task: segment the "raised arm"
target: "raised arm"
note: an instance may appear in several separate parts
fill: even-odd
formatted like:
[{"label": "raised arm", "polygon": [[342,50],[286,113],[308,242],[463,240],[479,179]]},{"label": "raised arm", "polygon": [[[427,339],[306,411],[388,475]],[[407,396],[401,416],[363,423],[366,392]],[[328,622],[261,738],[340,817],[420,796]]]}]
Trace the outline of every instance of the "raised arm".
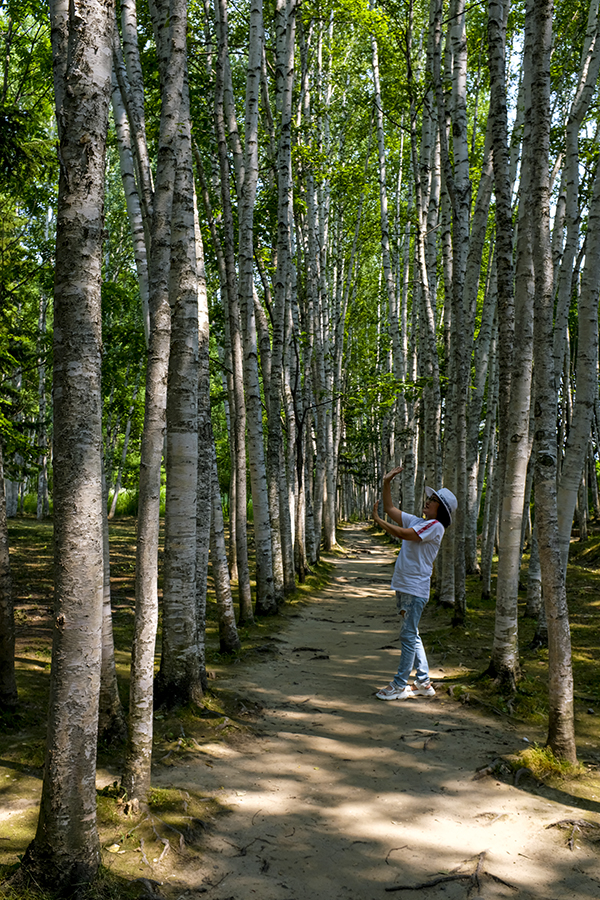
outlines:
[{"label": "raised arm", "polygon": [[377,508],[379,502],[375,502],[373,509],[373,517],[375,522],[385,531],[392,536],[403,540],[416,541],[421,541],[421,538],[412,527],[408,528],[402,527],[385,521],[379,516]]},{"label": "raised arm", "polygon": [[391,483],[394,478],[403,471],[403,466],[398,466],[383,476],[382,491],[383,508],[386,514],[395,522],[402,527],[403,524],[402,511],[394,506],[392,502],[391,489]]}]

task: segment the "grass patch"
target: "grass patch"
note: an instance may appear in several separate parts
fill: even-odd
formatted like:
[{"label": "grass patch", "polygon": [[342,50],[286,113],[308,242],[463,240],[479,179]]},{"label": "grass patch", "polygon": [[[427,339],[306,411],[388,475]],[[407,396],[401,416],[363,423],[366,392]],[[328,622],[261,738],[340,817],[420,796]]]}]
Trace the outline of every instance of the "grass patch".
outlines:
[{"label": "grass patch", "polygon": [[536,746],[525,748],[518,756],[516,762],[519,767],[524,767],[529,769],[534,777],[541,781],[553,782],[558,780],[560,782],[571,779],[582,777],[586,772],[585,767],[580,764],[574,765],[563,759],[557,758],[549,747]]}]

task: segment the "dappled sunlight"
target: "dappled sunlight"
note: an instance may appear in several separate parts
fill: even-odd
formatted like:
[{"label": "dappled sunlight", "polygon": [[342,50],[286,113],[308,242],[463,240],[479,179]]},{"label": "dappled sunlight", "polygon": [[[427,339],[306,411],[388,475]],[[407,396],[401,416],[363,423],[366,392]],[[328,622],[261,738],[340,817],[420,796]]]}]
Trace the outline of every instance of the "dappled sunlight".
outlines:
[{"label": "dappled sunlight", "polygon": [[[562,818],[578,815],[573,796],[552,800],[521,785],[517,789],[491,776],[475,779],[476,770],[523,747],[523,731],[501,719],[487,719],[450,699],[439,682],[435,698],[381,703],[374,692],[391,679],[399,661],[398,626],[390,584],[379,581],[386,556],[364,560],[336,558],[334,574],[344,572],[342,597],[339,577],[307,606],[283,635],[279,653],[251,668],[243,664],[221,674],[215,686],[263,708],[256,737],[240,735],[229,743],[205,745],[196,762],[186,758],[185,767],[156,771],[157,782],[200,791],[224,804],[232,813],[218,822],[206,840],[199,876],[190,871],[185,882],[208,888],[207,898],[224,896],[278,898],[302,882],[302,897],[335,896],[369,900],[394,883],[411,884],[477,859],[485,850],[486,900],[510,896],[547,898],[549,887],[562,893],[571,884],[572,858],[559,833],[546,827]],[[429,892],[428,896],[464,899],[465,884],[451,884]],[[356,529],[351,533],[355,546],[370,542],[368,535]],[[582,873],[582,897],[593,896],[590,883]],[[582,850],[580,860],[588,866],[590,853]],[[434,664],[431,675],[446,677]],[[537,738],[528,727],[528,741]],[[352,588],[352,576],[361,581]]]}]

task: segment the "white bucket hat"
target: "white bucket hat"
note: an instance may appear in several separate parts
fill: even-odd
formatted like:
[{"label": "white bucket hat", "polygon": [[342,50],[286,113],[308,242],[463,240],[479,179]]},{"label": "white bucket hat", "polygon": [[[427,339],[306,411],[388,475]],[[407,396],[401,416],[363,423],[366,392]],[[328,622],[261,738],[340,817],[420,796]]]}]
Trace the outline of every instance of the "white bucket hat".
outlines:
[{"label": "white bucket hat", "polygon": [[443,487],[438,490],[436,490],[426,485],[426,492],[427,492],[433,495],[442,503],[448,514],[450,522],[452,522],[452,514],[456,511],[458,504],[456,497],[449,489]]}]

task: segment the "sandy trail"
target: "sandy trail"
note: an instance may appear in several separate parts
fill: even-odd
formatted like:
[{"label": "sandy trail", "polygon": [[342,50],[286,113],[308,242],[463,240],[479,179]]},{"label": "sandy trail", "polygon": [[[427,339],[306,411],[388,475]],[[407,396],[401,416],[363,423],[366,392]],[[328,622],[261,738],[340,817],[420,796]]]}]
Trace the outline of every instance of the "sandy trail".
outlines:
[{"label": "sandy trail", "polygon": [[[259,735],[231,746],[215,742],[205,747],[202,759],[171,769],[157,767],[154,784],[198,790],[218,797],[232,809],[208,831],[200,858],[167,879],[183,899],[201,895],[209,900],[312,900],[316,898],[366,900],[388,896],[412,898],[539,898],[545,900],[600,898],[600,867],[596,845],[583,838],[570,850],[563,830],[546,826],[563,819],[587,819],[600,824],[600,803],[588,803],[584,812],[567,793],[563,804],[544,797],[526,777],[518,788],[489,777],[474,780],[475,771],[503,754],[523,748],[523,736],[539,737],[495,717],[488,718],[449,699],[442,681],[446,674],[430,659],[437,697],[403,702],[380,702],[373,692],[388,682],[398,663],[398,624],[390,584],[392,549],[377,544],[365,530],[357,526],[343,530],[346,557],[337,559],[331,585],[292,618],[277,643],[280,652],[252,665],[240,664],[215,683],[265,707]],[[386,889],[425,882],[456,870],[471,873],[483,852],[479,886],[466,880],[442,882],[432,887],[391,894]],[[422,628],[427,647],[427,615]]]}]

